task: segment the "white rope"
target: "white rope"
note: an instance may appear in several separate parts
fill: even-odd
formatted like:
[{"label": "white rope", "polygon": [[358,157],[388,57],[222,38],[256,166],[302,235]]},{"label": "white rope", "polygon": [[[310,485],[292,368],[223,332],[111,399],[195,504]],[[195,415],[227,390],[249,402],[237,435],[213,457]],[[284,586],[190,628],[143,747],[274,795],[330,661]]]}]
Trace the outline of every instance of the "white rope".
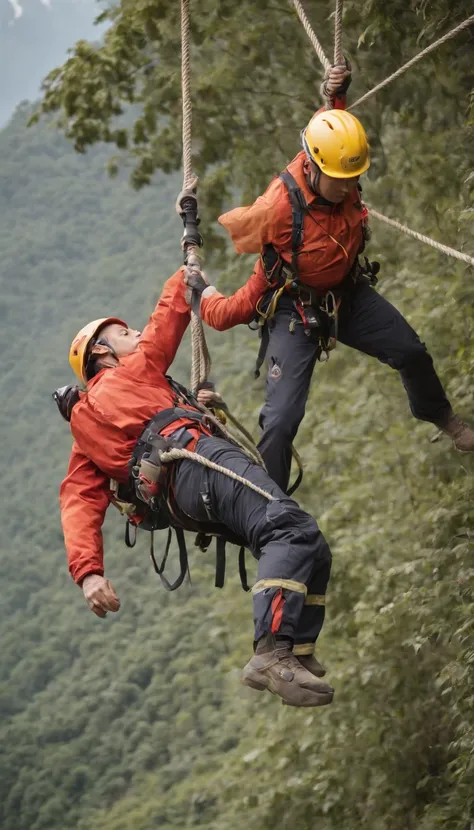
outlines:
[{"label": "white rope", "polygon": [[314,48],[319,59],[325,70],[329,69],[331,65],[330,62],[326,56],[322,47],[306,15],[300,0],[292,0],[294,6],[302,24]]},{"label": "white rope", "polygon": [[182,100],[183,138],[183,166],[184,176],[183,189],[189,187],[193,179],[192,166],[192,104],[190,82],[190,50],[189,27],[189,0],[181,0],[181,38],[182,42],[181,51],[181,66]]},{"label": "white rope", "polygon": [[335,25],[334,59],[334,66],[340,66],[345,65],[345,63],[342,46],[342,24],[343,0],[336,0]]},{"label": "white rope", "polygon": [[222,474],[234,480],[239,482],[270,501],[276,500],[276,498],[247,479],[240,476],[227,468],[213,462],[201,455],[184,449],[175,448],[168,451],[159,453],[160,460],[165,464],[175,460],[186,459],[201,464],[206,467]]},{"label": "white rope", "polygon": [[418,232],[411,229],[395,220],[389,218],[369,207],[369,214],[391,226],[424,243],[427,244],[445,254],[474,266],[474,258],[436,241]]},{"label": "white rope", "polygon": [[370,90],[350,106],[348,109],[351,110],[374,95],[379,90],[386,86],[405,72],[422,58],[465,29],[474,24],[474,15],[472,15],[449,32],[427,47],[411,59],[396,71],[389,76],[383,81]]},{"label": "white rope", "polygon": [[[182,97],[183,141],[183,169],[184,175],[183,190],[190,187],[195,177],[192,171],[192,112],[190,55],[189,16],[189,0],[181,0],[181,75]],[[210,373],[211,361],[205,337],[202,321],[192,311],[191,316],[191,388],[194,393],[199,384],[206,381]],[[188,247],[188,265],[195,265],[201,270],[201,261],[197,247]]]}]

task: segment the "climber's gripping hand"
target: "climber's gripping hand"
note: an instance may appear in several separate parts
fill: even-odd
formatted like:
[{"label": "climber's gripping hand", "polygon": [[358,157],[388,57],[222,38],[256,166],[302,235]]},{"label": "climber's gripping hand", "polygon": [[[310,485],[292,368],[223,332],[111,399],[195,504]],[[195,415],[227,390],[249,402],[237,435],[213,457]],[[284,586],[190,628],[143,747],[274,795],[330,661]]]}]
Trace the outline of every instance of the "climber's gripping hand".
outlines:
[{"label": "climber's gripping hand", "polygon": [[347,58],[344,65],[338,65],[330,66],[326,71],[324,81],[321,90],[322,95],[327,98],[343,98],[346,94],[352,80],[351,71],[351,65]]},{"label": "climber's gripping hand", "polygon": [[205,273],[195,266],[184,266],[184,281],[192,290],[197,292],[200,298],[202,293],[209,285]]},{"label": "climber's gripping hand", "polygon": [[87,603],[91,611],[100,617],[105,617],[108,611],[117,612],[120,608],[120,601],[110,581],[102,576],[95,574],[89,574],[84,579],[81,586]]}]

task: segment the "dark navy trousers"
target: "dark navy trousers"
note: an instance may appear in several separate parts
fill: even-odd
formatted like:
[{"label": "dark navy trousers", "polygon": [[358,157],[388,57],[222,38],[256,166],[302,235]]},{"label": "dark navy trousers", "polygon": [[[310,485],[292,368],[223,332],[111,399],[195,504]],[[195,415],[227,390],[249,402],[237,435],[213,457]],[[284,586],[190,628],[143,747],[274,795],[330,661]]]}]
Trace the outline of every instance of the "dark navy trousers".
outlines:
[{"label": "dark navy trousers", "polygon": [[[412,414],[418,419],[435,423],[446,422],[452,410],[426,347],[398,310],[367,283],[362,281],[349,288],[341,303],[338,324],[338,341],[373,357],[397,370],[407,393]],[[312,376],[317,357],[317,343],[308,338],[302,325],[296,325],[292,334],[288,328],[294,309],[292,299],[286,296],[280,299],[276,313],[270,325],[267,359],[266,399],[260,416],[260,425],[263,431],[258,447],[270,475],[283,491],[288,489],[291,461],[291,445],[304,415]]]},{"label": "dark navy trousers", "polygon": [[223,524],[235,535],[240,537],[258,560],[258,580],[252,590],[256,641],[269,632],[292,637],[296,655],[311,654],[324,620],[326,586],[330,577],[331,555],[329,547],[315,520],[301,509],[295,501],[284,494],[264,469],[253,463],[240,448],[221,438],[202,436],[197,443],[196,452],[249,480],[275,497],[271,502],[241,483],[192,461],[184,460],[177,463],[173,491],[179,508],[197,521],[206,522],[210,518],[203,499],[204,494],[213,519]]}]

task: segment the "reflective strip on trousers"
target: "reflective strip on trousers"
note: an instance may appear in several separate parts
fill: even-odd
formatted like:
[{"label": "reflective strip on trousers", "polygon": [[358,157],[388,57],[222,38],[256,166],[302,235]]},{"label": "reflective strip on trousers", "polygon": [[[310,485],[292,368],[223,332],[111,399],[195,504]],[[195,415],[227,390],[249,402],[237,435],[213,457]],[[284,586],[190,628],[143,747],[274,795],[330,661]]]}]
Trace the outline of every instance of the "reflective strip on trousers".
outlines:
[{"label": "reflective strip on trousers", "polygon": [[302,644],[294,645],[293,652],[295,656],[313,656],[315,649],[315,643],[313,642],[311,643],[306,643]]},{"label": "reflective strip on trousers", "polygon": [[325,606],[325,595],[311,594],[307,594],[305,601],[305,606]]},{"label": "reflective strip on trousers", "polygon": [[252,594],[257,594],[268,588],[280,588],[304,594],[306,597],[307,591],[307,586],[294,580],[266,578],[256,582],[252,589]]}]

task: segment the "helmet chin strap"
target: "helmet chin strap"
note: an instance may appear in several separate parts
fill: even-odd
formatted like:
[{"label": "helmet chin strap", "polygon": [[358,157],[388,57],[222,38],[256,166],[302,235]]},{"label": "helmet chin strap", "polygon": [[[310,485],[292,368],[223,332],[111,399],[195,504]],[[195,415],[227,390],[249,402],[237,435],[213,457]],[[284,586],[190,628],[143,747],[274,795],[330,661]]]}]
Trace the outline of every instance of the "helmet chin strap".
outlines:
[{"label": "helmet chin strap", "polygon": [[321,175],[321,171],[318,165],[317,166],[315,162],[313,162],[316,168],[316,173],[312,180],[311,181],[311,187],[314,191],[316,193],[321,196],[319,189],[319,184]]},{"label": "helmet chin strap", "polygon": [[[303,129],[300,134],[301,142],[304,152],[305,150],[306,157],[310,165],[310,173],[308,177],[309,180],[308,183],[311,188],[317,195],[321,195],[319,189],[319,183],[321,174],[321,170],[310,154],[309,148],[306,140],[305,133],[305,129]],[[312,164],[316,169],[316,174],[312,177],[312,171],[313,169]]]},{"label": "helmet chin strap", "polygon": [[[91,367],[92,362],[95,363],[100,359],[103,364],[103,368],[111,368],[118,364],[118,358],[115,351],[108,340],[105,338],[100,338],[90,347],[86,371],[88,371]],[[112,362],[106,363],[109,358],[112,358]]]}]

